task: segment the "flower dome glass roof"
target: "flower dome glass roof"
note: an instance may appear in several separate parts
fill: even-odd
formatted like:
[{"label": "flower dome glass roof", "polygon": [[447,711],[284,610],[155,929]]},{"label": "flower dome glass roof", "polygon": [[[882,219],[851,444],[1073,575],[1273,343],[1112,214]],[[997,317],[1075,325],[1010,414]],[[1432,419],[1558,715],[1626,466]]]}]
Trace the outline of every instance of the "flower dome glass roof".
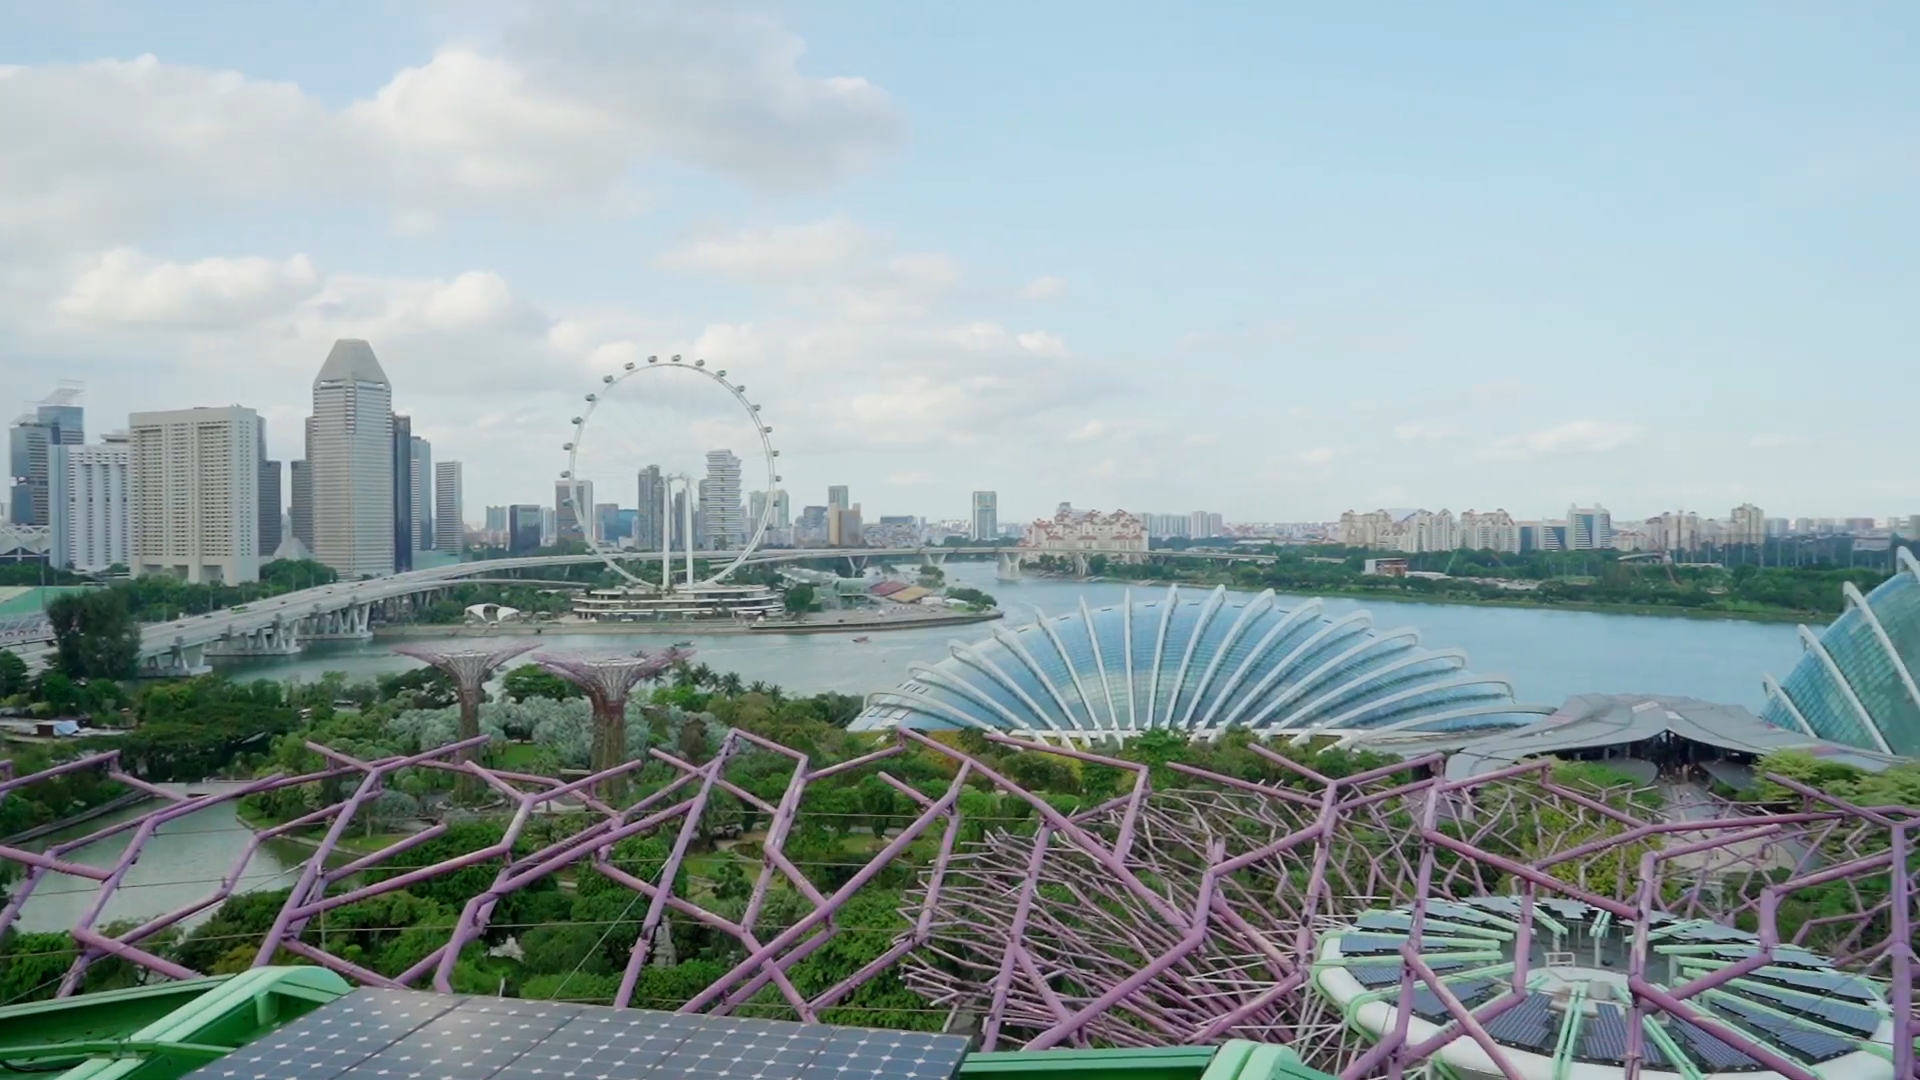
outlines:
[{"label": "flower dome glass roof", "polygon": [[1764,680],[1769,699],[1761,717],[1778,726],[1867,751],[1902,756],[1920,756],[1920,688],[1914,670],[1920,666],[1920,564],[1908,549],[1897,549],[1897,573],[1864,596],[1850,583],[1844,585],[1845,611],[1822,632],[1799,628],[1805,654],[1784,681]]},{"label": "flower dome glass roof", "polygon": [[1040,618],[1028,626],[998,628],[984,642],[949,644],[949,657],[933,665],[913,665],[910,679],[895,690],[872,694],[852,730],[969,728],[1095,736],[1163,728],[1204,734],[1239,726],[1259,731],[1341,736],[1349,742],[1386,733],[1433,733],[1531,723],[1550,708],[1516,704],[1508,681],[1468,672],[1463,650],[1422,648],[1415,629],[1375,631],[1365,611],[1329,620],[1316,600],[1288,610],[1268,591],[1251,597],[1218,589],[1199,595],[1172,587],[1157,599],[1137,601],[1130,591],[1122,605]]}]

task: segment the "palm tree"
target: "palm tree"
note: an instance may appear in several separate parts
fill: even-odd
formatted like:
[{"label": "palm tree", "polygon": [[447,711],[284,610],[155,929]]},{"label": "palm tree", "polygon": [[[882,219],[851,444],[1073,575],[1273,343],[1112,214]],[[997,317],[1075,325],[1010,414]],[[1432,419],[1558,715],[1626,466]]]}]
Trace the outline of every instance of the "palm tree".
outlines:
[{"label": "palm tree", "polygon": [[716,689],[721,693],[731,697],[740,696],[745,690],[745,683],[738,674],[733,672],[729,672],[716,678],[714,684]]}]

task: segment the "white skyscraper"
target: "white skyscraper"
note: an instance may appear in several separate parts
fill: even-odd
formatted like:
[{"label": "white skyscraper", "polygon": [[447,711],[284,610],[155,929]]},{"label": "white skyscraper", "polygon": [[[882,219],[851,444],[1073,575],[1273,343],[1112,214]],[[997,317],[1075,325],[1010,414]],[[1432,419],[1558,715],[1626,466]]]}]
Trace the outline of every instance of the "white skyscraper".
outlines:
[{"label": "white skyscraper", "polygon": [[434,548],[439,551],[457,553],[464,549],[464,527],[462,497],[462,464],[457,461],[445,461],[435,464],[435,483]]},{"label": "white skyscraper", "polygon": [[970,537],[973,541],[990,543],[998,539],[999,529],[997,514],[997,493],[992,491],[973,491],[972,496],[972,511]]},{"label": "white skyscraper", "polygon": [[51,565],[84,573],[101,572],[114,565],[129,566],[129,476],[130,447],[125,434],[107,436],[103,443],[89,446],[57,444],[49,447],[49,477],[51,532],[49,555]]},{"label": "white skyscraper", "polygon": [[309,455],[315,559],[348,579],[385,575],[394,572],[394,494],[391,386],[368,342],[352,338],[336,341],[313,385],[313,424]]},{"label": "white skyscraper", "polygon": [[129,418],[129,566],[134,575],[165,573],[192,583],[235,583],[257,580],[261,554],[257,551],[258,415],[251,409],[234,406],[132,414]]},{"label": "white skyscraper", "polygon": [[787,490],[779,489],[774,492],[773,500],[774,504],[771,528],[784,530],[791,527],[790,499]]},{"label": "white skyscraper", "polygon": [[705,545],[719,549],[737,548],[745,542],[745,516],[741,499],[741,460],[728,449],[716,449],[706,453],[707,475],[701,488],[701,506]]}]

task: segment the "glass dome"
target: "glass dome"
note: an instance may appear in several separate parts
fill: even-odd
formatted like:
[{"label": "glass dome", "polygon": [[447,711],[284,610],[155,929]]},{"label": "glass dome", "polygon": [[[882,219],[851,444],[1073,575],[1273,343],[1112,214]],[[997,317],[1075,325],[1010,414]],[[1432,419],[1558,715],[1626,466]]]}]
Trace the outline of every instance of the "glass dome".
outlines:
[{"label": "glass dome", "polygon": [[1337,736],[1347,743],[1388,733],[1433,733],[1528,724],[1550,708],[1518,705],[1507,680],[1467,672],[1463,650],[1422,648],[1416,629],[1376,631],[1365,611],[1328,619],[1314,600],[1289,610],[1269,591],[1250,597],[1220,589],[1198,595],[1171,587],[1156,599],[1138,600],[1131,591],[1120,605],[1053,616],[1041,613],[1033,625],[997,628],[984,642],[950,644],[948,657],[933,665],[915,665],[900,688],[871,695],[852,730],[969,728],[1092,737],[1162,728],[1204,734],[1239,726],[1262,732]]},{"label": "glass dome", "polygon": [[1765,679],[1768,701],[1761,715],[1772,724],[1871,752],[1920,757],[1920,688],[1913,673],[1920,655],[1920,563],[1908,549],[1897,549],[1897,573],[1864,597],[1851,583],[1844,585],[1845,611],[1820,634],[1802,625],[1799,632],[1806,653],[1784,681]]}]

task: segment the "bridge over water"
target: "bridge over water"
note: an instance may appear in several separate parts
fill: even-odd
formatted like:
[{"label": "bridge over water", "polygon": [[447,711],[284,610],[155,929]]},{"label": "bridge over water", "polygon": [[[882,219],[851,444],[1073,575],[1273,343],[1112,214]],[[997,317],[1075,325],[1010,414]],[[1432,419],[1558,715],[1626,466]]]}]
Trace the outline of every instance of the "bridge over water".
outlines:
[{"label": "bridge over water", "polygon": [[[454,585],[473,583],[558,584],[538,577],[539,570],[604,562],[599,554],[533,556],[468,562],[295,591],[241,605],[142,627],[141,674],[155,678],[204,672],[208,657],[296,655],[311,641],[370,639],[376,617],[392,617],[429,602]],[[1022,564],[1047,554],[1071,559],[1082,574],[1094,556],[1266,563],[1273,555],[1208,551],[1139,551],[1093,548],[1054,551],[1000,546],[849,548],[758,550],[745,561],[748,566],[819,560],[845,560],[854,574],[875,563],[913,560],[923,565],[941,565],[951,556],[994,556],[1002,579],[1019,578]],[[53,649],[50,640],[4,643],[34,666],[44,663]],[[659,553],[635,551],[614,556],[640,562],[660,559]],[[700,552],[702,559],[724,561],[738,552]]]}]

